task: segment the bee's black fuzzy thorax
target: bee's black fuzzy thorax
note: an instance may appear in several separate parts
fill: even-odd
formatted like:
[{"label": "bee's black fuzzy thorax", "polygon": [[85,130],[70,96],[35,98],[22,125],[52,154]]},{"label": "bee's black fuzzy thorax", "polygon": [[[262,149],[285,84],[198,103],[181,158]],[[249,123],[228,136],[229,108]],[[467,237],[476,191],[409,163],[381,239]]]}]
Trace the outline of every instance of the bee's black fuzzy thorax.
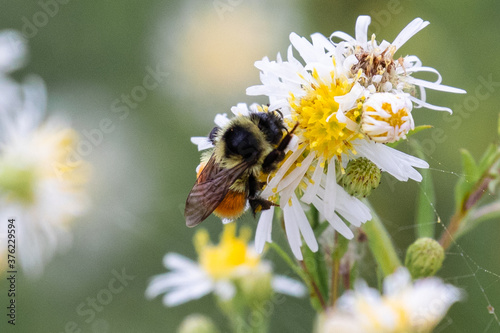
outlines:
[{"label": "bee's black fuzzy thorax", "polygon": [[242,157],[244,161],[249,162],[255,162],[260,155],[262,149],[260,147],[261,145],[259,140],[256,136],[254,132],[243,126],[236,125],[226,130],[221,139],[225,142],[225,153],[226,157],[234,156],[237,155]]},{"label": "bee's black fuzzy thorax", "polygon": [[250,119],[257,125],[259,129],[264,135],[266,139],[269,143],[273,145],[277,145],[281,140],[283,136],[283,132],[281,131],[285,129],[282,117],[275,112],[265,112],[261,113],[254,113],[250,115]]}]

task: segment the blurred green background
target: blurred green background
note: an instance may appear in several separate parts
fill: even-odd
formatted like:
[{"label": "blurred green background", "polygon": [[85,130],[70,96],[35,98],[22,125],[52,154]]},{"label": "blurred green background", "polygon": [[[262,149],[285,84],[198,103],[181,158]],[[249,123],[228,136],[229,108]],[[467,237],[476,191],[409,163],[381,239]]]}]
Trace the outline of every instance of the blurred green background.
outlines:
[{"label": "blurred green background", "polygon": [[[64,332],[66,323],[73,321],[84,332],[173,332],[187,314],[197,312],[209,315],[226,330],[224,319],[216,310],[211,296],[173,308],[162,307],[160,297],[150,302],[144,298],[144,291],[151,276],[165,272],[161,258],[169,251],[195,258],[192,242],[193,230],[186,228],[182,213],[185,199],[194,181],[199,155],[189,137],[205,135],[211,130],[215,113],[227,112],[238,102],[265,102],[264,98],[246,97],[244,88],[258,83],[258,71],[252,63],[266,55],[275,60],[277,52],[286,52],[290,31],[306,37],[317,31],[327,35],[339,29],[353,35],[357,15],[372,15],[371,32],[377,33],[377,39],[392,41],[403,27],[417,16],[432,23],[397,52],[418,55],[425,65],[439,69],[445,84],[466,89],[470,95],[457,95],[428,91],[428,102],[448,106],[456,111],[454,115],[423,109],[413,110],[416,124],[432,124],[436,128],[417,135],[427,149],[437,194],[436,211],[446,223],[454,210],[453,189],[460,173],[459,148],[467,148],[478,158],[488,143],[497,140],[497,118],[500,86],[495,85],[486,100],[468,99],[481,84],[479,77],[500,81],[500,69],[497,58],[500,53],[500,3],[496,1],[302,1],[128,1],[95,1],[71,0],[54,8],[52,0],[36,1],[1,1],[0,27],[21,30],[29,40],[30,62],[14,76],[21,79],[30,73],[38,74],[46,81],[49,95],[49,112],[66,116],[81,135],[99,127],[101,119],[110,118],[114,126],[85,158],[94,165],[90,191],[92,198],[92,212],[75,222],[73,246],[65,253],[55,256],[37,281],[19,275],[18,322],[12,332]],[[438,275],[466,290],[468,299],[454,306],[440,327],[438,332],[500,332],[500,326],[486,308],[489,304],[500,309],[499,221],[490,221],[458,241],[461,248],[453,247]],[[398,183],[385,176],[382,185],[372,197],[372,202],[388,227],[403,258],[405,249],[415,238],[414,218],[417,183]],[[287,298],[286,302],[272,309],[272,332],[310,332],[314,315],[306,299]],[[134,277],[89,324],[75,312],[78,306],[107,287],[114,270]],[[154,89],[147,90],[147,96],[130,107],[128,113],[115,111],[124,95],[130,95],[152,70],[168,73]],[[7,328],[4,302],[7,286],[5,279],[0,284],[2,316],[0,327]],[[215,238],[222,228],[217,218],[211,217],[204,225]],[[374,272],[374,264],[369,257],[363,261],[364,273]],[[285,273],[288,269],[271,253],[277,272]],[[285,245],[282,232],[277,229],[272,233],[275,240]],[[256,222],[246,215],[241,222],[254,227]],[[433,131],[444,130],[443,139],[433,139]],[[216,3],[226,4],[226,12],[215,9]],[[466,261],[460,255],[465,252],[472,260]]]}]

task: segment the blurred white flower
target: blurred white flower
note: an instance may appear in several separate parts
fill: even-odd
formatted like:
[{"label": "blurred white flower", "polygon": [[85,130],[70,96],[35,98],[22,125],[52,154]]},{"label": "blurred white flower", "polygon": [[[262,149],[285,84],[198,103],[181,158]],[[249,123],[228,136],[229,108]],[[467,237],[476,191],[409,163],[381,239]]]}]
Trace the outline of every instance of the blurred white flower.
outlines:
[{"label": "blurred white flower", "polygon": [[238,288],[251,295],[262,293],[266,295],[266,290],[278,292],[298,297],[305,295],[306,289],[301,283],[284,276],[273,276],[270,263],[263,260],[247,243],[251,235],[250,230],[242,229],[239,236],[236,236],[236,226],[233,222],[224,226],[224,230],[219,245],[211,245],[208,233],[203,229],[197,232],[194,239],[195,247],[198,253],[198,263],[175,253],[167,253],[163,260],[164,266],[172,271],[153,277],[145,293],[147,298],[151,299],[164,293],[163,302],[166,306],[175,306],[204,296],[212,292],[223,301],[230,301],[236,294]]},{"label": "blurred white flower", "polygon": [[22,34],[14,30],[5,30],[0,32],[0,73],[4,74],[12,72],[20,68],[24,65],[26,59],[27,51],[27,47],[26,42]]},{"label": "blurred white flower", "polygon": [[84,188],[90,167],[75,154],[77,134],[62,121],[52,118],[45,120],[46,91],[41,79],[32,78],[20,87],[23,93],[22,108],[9,112],[0,112],[0,220],[4,221],[14,217],[16,226],[16,238],[21,245],[17,249],[17,263],[30,275],[39,275],[47,262],[51,259],[58,248],[66,246],[72,241],[69,229],[74,218],[81,215],[87,209],[88,201]]},{"label": "blurred white flower", "polygon": [[409,272],[404,268],[400,268],[392,275],[385,278],[383,296],[375,289],[370,288],[363,282],[357,283],[354,290],[346,292],[343,296],[339,298],[334,309],[328,312],[320,325],[318,333],[429,333],[443,318],[452,304],[462,299],[462,294],[459,289],[451,285],[443,283],[440,279],[432,277],[412,282]]},{"label": "blurred white flower", "polygon": [[27,49],[27,45],[21,33],[13,30],[5,30],[0,32],[0,109],[0,113],[20,107],[21,103],[21,90],[18,84],[7,75],[21,67],[26,63]]}]

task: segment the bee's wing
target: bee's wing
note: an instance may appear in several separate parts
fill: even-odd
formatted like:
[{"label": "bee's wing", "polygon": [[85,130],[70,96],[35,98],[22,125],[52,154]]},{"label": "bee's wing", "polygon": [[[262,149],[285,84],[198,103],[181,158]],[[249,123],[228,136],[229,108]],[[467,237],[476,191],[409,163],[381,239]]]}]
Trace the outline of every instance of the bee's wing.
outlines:
[{"label": "bee's wing", "polygon": [[230,169],[221,168],[215,161],[215,157],[213,154],[198,177],[196,182],[189,194],[186,201],[185,212],[186,224],[189,228],[197,225],[207,218],[217,207],[221,203],[228,192],[230,187],[243,173],[249,166],[247,162],[243,162]]}]

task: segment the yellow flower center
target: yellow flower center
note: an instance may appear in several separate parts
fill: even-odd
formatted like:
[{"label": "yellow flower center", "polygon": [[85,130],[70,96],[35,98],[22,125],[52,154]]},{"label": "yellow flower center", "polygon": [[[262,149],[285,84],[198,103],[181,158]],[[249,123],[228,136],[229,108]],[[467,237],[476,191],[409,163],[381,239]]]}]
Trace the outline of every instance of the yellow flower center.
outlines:
[{"label": "yellow flower center", "polygon": [[208,232],[202,229],[196,233],[194,240],[195,246],[199,256],[199,263],[207,273],[215,279],[225,279],[234,277],[237,270],[241,268],[247,268],[252,269],[259,265],[261,259],[249,250],[247,244],[251,236],[251,230],[243,227],[238,238],[236,235],[236,223],[226,224],[219,245],[212,245],[210,242]]},{"label": "yellow flower center", "polygon": [[[390,116],[389,118],[384,118],[378,115],[373,115],[372,118],[378,121],[384,121],[388,123],[392,128],[401,127],[405,122],[406,121],[401,118],[406,117],[409,115],[405,107],[398,110],[395,114],[392,109],[392,105],[389,103],[383,103],[381,108],[391,115]],[[367,111],[376,111],[373,107],[369,106],[368,108],[367,106]]]},{"label": "yellow flower center", "polygon": [[[313,72],[313,76],[319,84],[318,85],[312,84],[306,96],[297,99],[293,94],[290,99],[290,104],[293,110],[292,115],[292,120],[299,123],[297,133],[312,150],[317,152],[318,156],[323,155],[327,161],[337,155],[340,159],[340,154],[349,152],[356,153],[350,141],[363,136],[358,132],[348,129],[346,124],[338,121],[336,115],[340,106],[333,98],[344,95],[349,92],[352,86],[347,80],[337,79],[332,79],[332,83],[322,83],[316,72]],[[360,114],[359,110],[355,109],[345,115],[350,119],[358,123]]]}]

